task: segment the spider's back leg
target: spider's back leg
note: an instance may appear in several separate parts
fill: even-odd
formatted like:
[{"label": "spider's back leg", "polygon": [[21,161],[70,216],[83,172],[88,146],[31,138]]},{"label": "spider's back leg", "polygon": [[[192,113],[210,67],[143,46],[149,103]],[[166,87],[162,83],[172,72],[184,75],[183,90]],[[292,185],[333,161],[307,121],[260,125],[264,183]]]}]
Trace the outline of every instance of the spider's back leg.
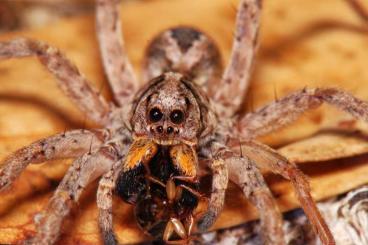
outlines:
[{"label": "spider's back leg", "polygon": [[166,72],[178,72],[191,79],[206,90],[210,89],[212,83],[220,79],[222,71],[221,57],[218,49],[214,42],[209,37],[198,30],[188,27],[177,27],[164,31],[155,37],[146,50],[146,58],[143,69],[143,77],[146,82]]}]

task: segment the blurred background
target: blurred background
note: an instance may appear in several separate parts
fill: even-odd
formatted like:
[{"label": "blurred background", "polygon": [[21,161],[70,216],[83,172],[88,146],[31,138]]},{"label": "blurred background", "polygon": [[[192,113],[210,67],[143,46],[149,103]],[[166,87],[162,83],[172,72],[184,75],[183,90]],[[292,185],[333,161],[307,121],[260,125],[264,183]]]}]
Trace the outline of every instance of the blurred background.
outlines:
[{"label": "blurred background", "polygon": [[9,31],[18,30],[37,27],[41,27],[45,25],[50,24],[59,19],[65,17],[69,17],[74,15],[83,14],[93,11],[94,6],[93,4],[93,0],[14,0],[0,0],[0,33]]}]

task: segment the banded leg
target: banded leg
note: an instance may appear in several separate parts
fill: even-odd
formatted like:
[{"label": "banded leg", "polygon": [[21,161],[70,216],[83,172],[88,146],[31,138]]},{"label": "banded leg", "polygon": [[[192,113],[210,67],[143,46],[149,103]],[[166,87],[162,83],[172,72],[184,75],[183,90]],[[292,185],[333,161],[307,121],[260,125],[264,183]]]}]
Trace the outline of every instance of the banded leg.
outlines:
[{"label": "banded leg", "polygon": [[124,43],[119,11],[119,0],[96,0],[97,7],[96,8],[96,16],[97,36],[98,38],[104,67],[115,99],[120,106],[124,106],[136,91],[138,83],[131,64],[124,49]]},{"label": "banded leg", "polygon": [[228,183],[228,171],[226,163],[227,159],[226,153],[222,147],[217,149],[216,153],[213,158],[213,159],[209,165],[212,171],[212,183],[211,194],[208,206],[208,209],[201,219],[200,219],[198,223],[198,227],[199,231],[203,232],[209,229],[213,225],[223,208],[225,199],[225,194]]},{"label": "banded leg", "polygon": [[266,244],[285,244],[284,235],[282,228],[282,216],[276,202],[263,177],[255,163],[246,157],[236,157],[234,156],[226,162],[229,170],[229,178],[242,189],[245,195],[258,210],[259,212],[263,238]]},{"label": "banded leg", "polygon": [[242,0],[239,5],[237,16],[235,33],[230,61],[224,73],[221,81],[217,84],[211,84],[217,92],[212,96],[214,101],[219,101],[223,107],[220,113],[225,116],[231,116],[238,110],[249,85],[249,80],[254,58],[258,44],[258,38],[261,4],[261,0]]},{"label": "banded leg", "polygon": [[[124,151],[119,154],[121,155],[118,162],[117,160],[110,170],[103,177],[100,181],[97,194],[97,204],[99,211],[99,226],[102,236],[104,244],[109,245],[118,244],[113,228],[112,205],[112,198],[116,183],[121,173],[125,171],[129,171],[142,164],[148,169],[146,165],[157,152],[157,145],[150,140],[144,139],[135,140],[128,148],[128,145],[122,145],[120,148]],[[131,195],[135,192],[129,189],[133,185],[126,183],[134,180],[129,179],[125,180],[124,187],[119,187]],[[149,171],[147,171],[147,175],[149,175]],[[136,196],[139,193],[135,193]],[[119,189],[117,191],[119,194]]]},{"label": "banded leg", "polygon": [[291,181],[300,203],[305,213],[312,225],[313,230],[319,237],[323,244],[328,244],[332,245],[336,243],[326,223],[322,217],[311,195],[309,183],[306,176],[293,164],[291,163],[284,157],[271,148],[265,145],[251,141],[242,142],[242,150],[243,154],[253,161],[259,166],[281,175],[285,178]]},{"label": "banded leg", "polygon": [[291,94],[277,101],[275,101],[257,110],[256,112],[247,114],[241,120],[239,124],[239,131],[243,138],[252,138],[269,133],[294,121],[307,110],[316,108],[325,102],[351,114],[353,116],[359,119],[362,119],[368,122],[368,102],[363,101],[344,91],[332,88],[319,88],[315,89],[305,89]]},{"label": "banded leg", "polygon": [[101,234],[102,234],[103,243],[106,245],[114,245],[118,244],[118,243],[113,227],[112,201],[113,197],[113,193],[115,188],[115,184],[120,172],[120,169],[122,169],[123,161],[119,161],[114,164],[112,169],[105,174],[102,178],[99,183],[97,195],[97,204],[99,211],[98,221]]},{"label": "banded leg", "polygon": [[11,185],[14,181],[29,164],[34,163],[41,163],[48,160],[79,157],[90,149],[93,150],[97,149],[108,136],[106,132],[102,131],[97,131],[93,132],[85,130],[75,130],[55,135],[35,142],[15,152],[5,160],[0,169],[0,192]]},{"label": "banded leg", "polygon": [[37,235],[29,241],[28,240],[27,244],[41,245],[54,244],[57,240],[60,234],[62,224],[64,219],[70,212],[74,204],[77,203],[84,189],[93,181],[105,173],[108,172],[112,165],[117,159],[117,154],[114,148],[106,147],[101,147],[98,152],[92,154],[88,153],[76,160],[70,168],[47,205],[46,209],[36,216]]},{"label": "banded leg", "polygon": [[22,38],[21,38],[6,42],[0,42],[0,59],[9,58],[13,58],[33,56],[37,56],[42,64],[57,78],[58,84],[62,90],[90,120],[100,125],[106,124],[107,122],[110,109],[108,104],[102,96],[94,89],[90,86],[87,80],[78,70],[59,50],[41,42]]}]

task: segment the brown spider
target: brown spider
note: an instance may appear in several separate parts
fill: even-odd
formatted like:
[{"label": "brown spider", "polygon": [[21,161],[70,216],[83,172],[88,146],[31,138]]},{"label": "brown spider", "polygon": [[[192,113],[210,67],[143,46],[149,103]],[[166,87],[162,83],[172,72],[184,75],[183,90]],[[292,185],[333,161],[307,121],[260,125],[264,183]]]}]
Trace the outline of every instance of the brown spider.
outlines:
[{"label": "brown spider", "polygon": [[[245,196],[258,208],[266,244],[285,244],[282,228],[282,216],[257,166],[268,169],[291,181],[301,204],[314,229],[324,244],[334,244],[334,239],[311,197],[308,180],[297,167],[271,148],[253,140],[257,136],[264,135],[296,120],[301,114],[326,102],[346,111],[356,117],[368,121],[368,104],[343,91],[331,88],[304,89],[291,94],[251,113],[241,116],[237,113],[249,84],[249,79],[258,41],[259,19],[262,0],[241,0],[237,16],[235,36],[229,64],[223,74],[219,51],[214,43],[204,34],[192,28],[180,27],[165,31],[155,38],[148,47],[143,76],[145,81],[151,81],[138,91],[136,78],[124,50],[117,0],[97,0],[97,30],[104,66],[114,95],[115,103],[109,103],[95,90],[91,87],[83,75],[56,49],[40,42],[26,39],[18,39],[7,42],[0,42],[0,58],[37,56],[42,64],[56,77],[60,87],[90,119],[104,128],[96,130],[73,130],[40,140],[19,150],[6,159],[0,170],[0,190],[8,188],[30,163],[38,163],[53,159],[76,158],[45,209],[36,219],[37,233],[28,243],[35,244],[51,244],[57,242],[63,221],[88,184],[102,176],[97,193],[97,203],[99,210],[99,224],[105,244],[116,244],[112,219],[112,196],[119,177],[144,165],[149,165],[157,153],[165,150],[183,179],[190,182],[197,178],[199,156],[213,172],[212,188],[208,209],[197,224],[199,231],[205,231],[213,224],[222,209],[226,190],[229,179],[238,185],[243,191]],[[243,150],[239,155],[239,140]]]}]

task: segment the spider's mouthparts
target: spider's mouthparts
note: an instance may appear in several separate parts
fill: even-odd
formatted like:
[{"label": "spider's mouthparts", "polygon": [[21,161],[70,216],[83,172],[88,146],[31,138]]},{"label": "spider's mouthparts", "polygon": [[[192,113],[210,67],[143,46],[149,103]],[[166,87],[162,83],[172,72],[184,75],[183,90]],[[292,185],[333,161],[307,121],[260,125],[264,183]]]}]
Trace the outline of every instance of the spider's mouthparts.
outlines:
[{"label": "spider's mouthparts", "polygon": [[154,139],[154,142],[158,144],[159,145],[168,146],[172,145],[176,145],[180,144],[180,141],[179,140],[169,139]]}]

